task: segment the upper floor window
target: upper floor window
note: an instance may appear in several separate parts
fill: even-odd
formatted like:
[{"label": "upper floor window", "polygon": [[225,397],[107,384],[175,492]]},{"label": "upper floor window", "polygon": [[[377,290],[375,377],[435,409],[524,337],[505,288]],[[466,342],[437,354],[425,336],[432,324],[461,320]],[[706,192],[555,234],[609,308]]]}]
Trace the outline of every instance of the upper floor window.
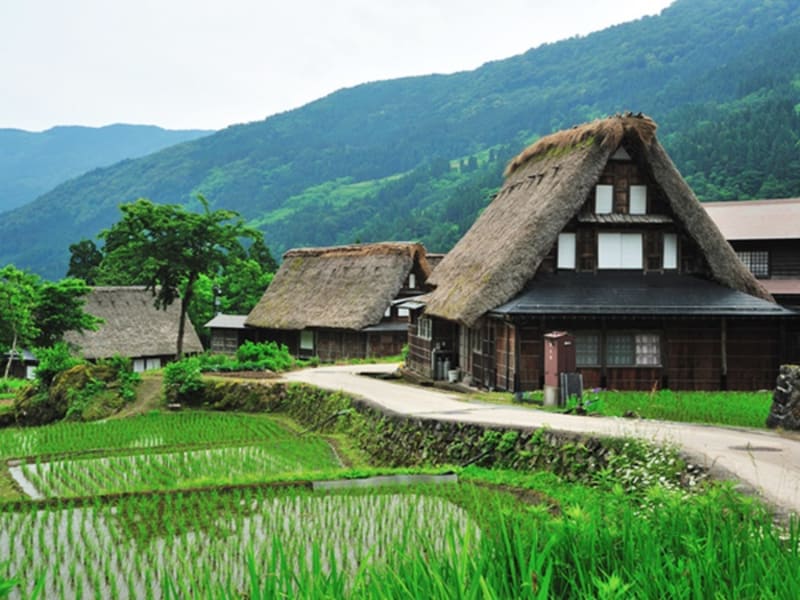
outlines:
[{"label": "upper floor window", "polygon": [[641,215],[647,213],[647,186],[643,185],[631,185],[629,192],[629,214],[634,214]]},{"label": "upper floor window", "polygon": [[759,250],[757,251],[737,251],[737,255],[742,262],[751,272],[756,278],[769,278],[769,252],[764,250]]},{"label": "upper floor window", "polygon": [[595,214],[609,214],[614,212],[613,189],[612,185],[600,184],[596,186],[595,195]]},{"label": "upper floor window", "polygon": [[414,273],[413,272],[409,274],[408,279],[408,286],[411,290],[412,289],[416,288],[416,277]]},{"label": "upper floor window", "polygon": [[678,247],[677,234],[673,233],[665,233],[663,236],[663,269],[678,269]]},{"label": "upper floor window", "polygon": [[[610,214],[621,211],[624,212],[624,207],[620,207],[615,201],[615,194],[614,185],[606,184],[598,184],[595,189],[595,214]],[[628,214],[637,215],[642,215],[647,214],[647,185],[632,185],[628,188],[627,209]]]},{"label": "upper floor window", "polygon": [[641,233],[598,233],[598,269],[643,269],[643,237]]},{"label": "upper floor window", "polygon": [[576,233],[561,233],[558,237],[558,245],[557,268],[560,269],[576,269]]}]

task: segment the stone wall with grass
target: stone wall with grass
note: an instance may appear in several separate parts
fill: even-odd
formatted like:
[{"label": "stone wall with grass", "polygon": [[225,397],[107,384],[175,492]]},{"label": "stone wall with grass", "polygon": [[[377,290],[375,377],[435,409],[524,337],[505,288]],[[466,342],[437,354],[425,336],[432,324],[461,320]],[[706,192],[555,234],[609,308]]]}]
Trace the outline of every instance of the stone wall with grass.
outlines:
[{"label": "stone wall with grass", "polygon": [[344,395],[301,384],[265,384],[252,382],[207,381],[196,402],[210,409],[276,412],[287,414],[308,429],[324,433],[346,433],[357,440],[359,447],[369,455],[376,465],[396,467],[448,464],[462,466],[469,464],[523,470],[549,470],[571,481],[589,482],[612,481],[627,490],[645,489],[656,483],[673,487],[693,486],[706,475],[700,469],[683,461],[676,448],[660,447],[638,440],[587,436],[545,429],[493,428],[481,425],[416,418],[384,412],[370,404]]}]

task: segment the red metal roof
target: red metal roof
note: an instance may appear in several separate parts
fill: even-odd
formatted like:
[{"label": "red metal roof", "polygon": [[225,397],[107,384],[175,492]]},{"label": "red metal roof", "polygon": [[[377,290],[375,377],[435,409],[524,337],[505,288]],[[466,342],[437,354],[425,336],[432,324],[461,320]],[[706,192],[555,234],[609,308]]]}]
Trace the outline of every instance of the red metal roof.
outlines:
[{"label": "red metal roof", "polygon": [[714,202],[702,203],[705,209],[727,240],[795,239],[800,239],[800,197],[791,199],[757,200]]}]

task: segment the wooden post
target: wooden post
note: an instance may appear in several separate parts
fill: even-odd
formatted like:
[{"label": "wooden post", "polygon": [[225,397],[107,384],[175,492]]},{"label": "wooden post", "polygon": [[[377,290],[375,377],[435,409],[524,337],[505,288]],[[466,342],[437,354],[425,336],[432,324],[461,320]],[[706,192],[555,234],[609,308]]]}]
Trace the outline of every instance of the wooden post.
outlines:
[{"label": "wooden post", "polygon": [[728,373],[727,356],[727,319],[723,316],[721,320],[721,369],[720,384],[721,390],[727,390],[727,377]]},{"label": "wooden post", "polygon": [[515,358],[514,381],[514,392],[520,395],[523,391],[521,388],[520,370],[521,360],[521,329],[514,322],[515,342],[515,353],[514,351]]},{"label": "wooden post", "polygon": [[606,318],[601,316],[601,331],[599,345],[599,350],[601,370],[600,387],[605,389],[607,386],[607,362],[606,349],[607,327]]}]

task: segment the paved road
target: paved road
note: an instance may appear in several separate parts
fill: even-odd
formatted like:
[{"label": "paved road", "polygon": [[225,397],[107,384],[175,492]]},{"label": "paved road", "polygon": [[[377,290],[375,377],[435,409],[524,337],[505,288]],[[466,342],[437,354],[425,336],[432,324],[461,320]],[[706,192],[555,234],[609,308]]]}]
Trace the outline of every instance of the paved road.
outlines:
[{"label": "paved road", "polygon": [[288,373],[285,379],[309,384],[354,395],[393,412],[410,416],[500,426],[536,428],[545,426],[553,430],[615,436],[630,436],[656,442],[669,442],[679,445],[696,463],[711,469],[718,475],[726,472],[757,492],[780,511],[800,513],[800,442],[773,432],[741,428],[717,427],[650,420],[634,420],[610,417],[592,417],[556,414],[523,407],[462,401],[458,395],[420,387],[405,385],[359,375],[364,372],[392,372],[398,365],[358,365],[321,367]]}]

